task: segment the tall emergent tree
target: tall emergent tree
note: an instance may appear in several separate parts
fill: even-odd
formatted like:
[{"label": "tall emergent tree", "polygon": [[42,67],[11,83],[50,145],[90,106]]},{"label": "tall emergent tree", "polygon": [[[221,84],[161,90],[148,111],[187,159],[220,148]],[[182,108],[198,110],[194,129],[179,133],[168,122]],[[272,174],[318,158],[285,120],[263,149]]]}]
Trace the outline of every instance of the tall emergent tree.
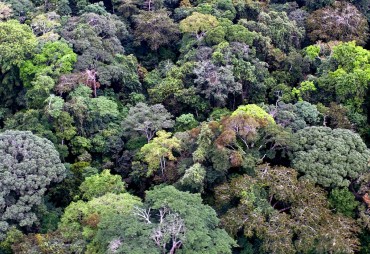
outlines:
[{"label": "tall emergent tree", "polygon": [[54,182],[60,182],[65,176],[65,168],[59,159],[59,155],[54,146],[49,140],[38,137],[27,131],[7,131],[0,134],[0,240],[9,227],[13,225],[22,227],[31,226],[38,220],[34,212],[35,207],[41,203],[43,196],[47,189],[47,186]]},{"label": "tall emergent tree", "polygon": [[362,173],[366,172],[369,168],[370,151],[366,146],[359,135],[347,129],[333,129],[326,127],[315,127],[317,126],[303,129],[294,134],[293,139],[294,144],[293,153],[292,167],[305,174],[304,178],[309,179],[325,187],[345,187],[349,185],[351,180],[355,180]]}]

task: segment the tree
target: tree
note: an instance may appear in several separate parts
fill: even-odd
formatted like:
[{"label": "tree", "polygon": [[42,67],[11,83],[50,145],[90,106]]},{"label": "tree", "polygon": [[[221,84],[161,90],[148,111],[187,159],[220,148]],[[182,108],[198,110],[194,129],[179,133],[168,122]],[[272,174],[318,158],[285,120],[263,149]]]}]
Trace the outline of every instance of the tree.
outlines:
[{"label": "tree", "polygon": [[172,128],[174,124],[173,120],[171,120],[172,116],[161,104],[157,104],[150,106],[144,103],[139,102],[135,106],[130,108],[128,115],[122,123],[122,126],[127,133],[137,133],[144,134],[146,137],[148,142],[154,137],[157,131],[168,128]]},{"label": "tree", "polygon": [[159,47],[168,45],[172,42],[174,42],[178,39],[179,29],[177,24],[173,22],[169,15],[166,11],[161,10],[153,12],[155,11],[142,12],[139,14],[134,16],[135,24],[135,29],[134,33],[135,37],[135,41],[138,46],[142,42],[146,42],[151,50],[157,50]]},{"label": "tree", "polygon": [[355,200],[355,196],[349,190],[345,188],[339,189],[340,188],[336,188],[331,191],[329,198],[329,202],[331,206],[335,209],[335,211],[349,217],[353,217],[354,215],[354,210],[359,204],[359,202]]},{"label": "tree", "polygon": [[25,21],[30,15],[34,10],[34,5],[32,1],[30,0],[4,0],[2,1],[10,5],[11,5],[13,12],[13,17],[17,18],[21,23]]},{"label": "tree", "polygon": [[102,196],[108,193],[120,194],[125,192],[125,184],[120,176],[116,175],[112,175],[109,170],[103,170],[102,173],[85,178],[84,182],[79,187],[81,194],[82,199],[87,200],[92,200],[93,198],[97,198]]},{"label": "tree", "polygon": [[[60,33],[63,38],[73,45],[74,52],[78,54],[78,57],[75,70],[83,72],[89,70],[94,70],[98,73],[100,85],[111,85],[112,83],[125,84],[125,79],[128,79],[129,85],[134,80],[137,86],[138,80],[136,73],[136,81],[132,72],[131,65],[128,60],[133,60],[122,56],[125,52],[121,42],[128,38],[128,32],[125,24],[114,15],[100,15],[93,13],[85,13],[77,17],[70,17]],[[129,68],[130,70],[130,75],[124,75]],[[136,72],[137,65],[134,66]]]},{"label": "tree", "polygon": [[195,164],[190,167],[190,168],[186,169],[185,173],[179,181],[179,186],[180,184],[181,189],[187,190],[195,193],[200,192],[198,193],[203,193],[204,191],[204,184],[206,173],[206,169],[199,163],[195,163]]},{"label": "tree", "polygon": [[[110,216],[103,219],[100,223],[99,230],[95,241],[101,244],[101,247],[94,252],[97,253],[107,253],[111,254],[116,253],[128,253],[137,254],[146,253],[161,254],[161,248],[158,248],[150,236],[154,230],[153,223],[149,224],[143,222],[144,218],[140,220],[140,217],[133,212],[129,215],[124,217],[113,214]],[[142,215],[146,216],[146,210],[140,210],[137,212],[144,212]]]},{"label": "tree", "polygon": [[[255,50],[248,44],[239,42],[233,42],[229,43],[224,41],[212,48],[206,47],[198,47],[195,52],[190,50],[189,56],[183,56],[186,58],[188,57],[194,61],[197,61],[192,72],[198,76],[193,83],[197,84],[196,89],[197,93],[205,97],[214,105],[222,105],[228,103],[229,108],[234,108],[244,100],[250,103],[262,103],[265,99],[265,94],[268,86],[274,82],[269,73],[265,62],[261,62],[256,56]],[[249,43],[253,42],[253,36],[248,37],[247,41],[251,40]],[[240,41],[244,39],[239,37]]]},{"label": "tree", "polygon": [[292,95],[298,98],[298,101],[303,101],[303,96],[307,98],[309,98],[308,94],[312,91],[316,91],[316,86],[315,88],[314,82],[306,80],[306,81],[301,82],[298,88],[295,88],[295,86],[292,90]]},{"label": "tree", "polygon": [[40,36],[44,36],[49,33],[51,32],[55,29],[61,26],[60,21],[60,16],[58,15],[54,12],[49,13],[37,15],[34,19],[32,19],[31,27],[35,35]]},{"label": "tree", "polygon": [[213,15],[218,18],[226,18],[230,20],[234,20],[236,16],[236,10],[232,1],[230,0],[218,0],[212,3],[208,2],[204,3],[200,3],[194,8],[197,12],[205,14],[209,14]]},{"label": "tree", "polygon": [[319,119],[320,113],[315,105],[310,104],[309,102],[304,101],[300,101],[295,104],[287,104],[280,102],[273,106],[270,106],[269,112],[274,118],[277,124],[278,124],[285,128],[290,128],[295,131],[305,128],[305,127],[314,125],[319,123]]},{"label": "tree", "polygon": [[36,234],[32,233],[18,237],[11,247],[12,251],[14,251],[10,253],[20,253],[24,254],[39,253],[72,253],[76,251],[81,251],[83,248],[80,243],[70,243],[66,238],[62,237],[59,231],[55,231],[44,234],[37,233]]},{"label": "tree", "polygon": [[232,116],[234,116],[240,114],[244,114],[247,116],[254,118],[258,120],[263,120],[270,124],[274,124],[275,122],[273,118],[273,117],[260,107],[254,104],[249,104],[247,105],[243,105],[238,107],[232,114]]},{"label": "tree", "polygon": [[172,134],[162,130],[157,132],[157,137],[150,141],[142,147],[140,151],[140,155],[142,156],[144,161],[148,164],[148,169],[147,176],[150,176],[154,174],[156,170],[161,169],[162,175],[164,175],[164,171],[166,167],[166,163],[167,159],[173,161],[177,160],[176,159],[173,154],[173,150],[180,150],[180,141],[175,137],[170,138]]},{"label": "tree", "polygon": [[332,213],[324,190],[318,187],[312,182],[298,178],[298,173],[294,169],[282,167],[273,168],[267,165],[262,165],[255,170],[254,176],[244,175],[234,178],[228,183],[222,184],[216,188],[216,202],[221,210],[226,211],[221,218],[222,224],[229,233],[234,236],[240,233],[244,233],[245,241],[252,241],[257,238],[260,244],[256,245],[258,253],[310,253],[314,252],[325,253],[354,253],[358,246],[359,242],[356,235],[360,230],[353,219]]},{"label": "tree", "polygon": [[35,54],[32,59],[23,62],[20,67],[20,76],[24,85],[27,89],[26,96],[28,107],[39,108],[43,107],[46,99],[49,95],[51,90],[52,90],[57,79],[63,74],[69,73],[73,68],[74,64],[77,60],[77,56],[66,42],[59,41],[49,42],[45,43],[39,53]]},{"label": "tree", "polygon": [[272,42],[275,47],[280,49],[285,52],[289,52],[294,48],[299,48],[300,44],[304,37],[305,33],[304,28],[298,27],[295,21],[290,20],[285,12],[279,12],[271,11],[269,12],[261,12],[258,16],[257,21],[253,21],[241,20],[240,24],[248,28],[248,30],[258,32],[267,37],[271,38]]},{"label": "tree", "polygon": [[356,42],[350,42],[346,43],[341,43],[333,47],[332,52],[332,57],[331,61],[333,61],[335,66],[333,71],[330,71],[319,79],[319,85],[325,89],[333,89],[335,93],[335,97],[338,102],[344,103],[352,108],[353,110],[361,112],[364,99],[370,79],[370,51],[365,49],[360,46],[356,46]]},{"label": "tree", "polygon": [[175,129],[177,131],[184,131],[197,127],[199,123],[198,122],[194,117],[194,115],[190,113],[188,114],[183,114],[176,118]]},{"label": "tree", "polygon": [[208,30],[217,26],[218,24],[217,18],[213,16],[208,14],[204,14],[196,12],[194,12],[194,13],[186,18],[180,22],[180,28],[181,32],[185,33],[189,33],[196,36],[198,40],[199,40],[204,37],[204,36]]},{"label": "tree", "polygon": [[132,253],[137,254],[145,252],[148,253],[167,253],[171,254],[180,253],[231,253],[231,248],[234,244],[234,242],[223,229],[218,228],[218,219],[215,212],[210,206],[202,204],[201,198],[199,194],[192,194],[177,190],[172,186],[167,186],[163,187],[157,187],[150,191],[147,191],[145,201],[143,206],[139,206],[133,210],[133,214],[127,217],[119,216],[114,216],[108,217],[101,223],[100,232],[97,236],[97,242],[103,243],[109,251],[108,253]]},{"label": "tree", "polygon": [[206,99],[210,101],[211,105],[215,105],[217,107],[222,107],[226,105],[226,101],[229,95],[229,94],[235,96],[242,93],[242,84],[236,81],[234,77],[232,67],[230,66],[218,67],[209,61],[202,61],[197,64],[196,68],[194,68],[194,74],[198,75],[194,81],[197,86],[197,89],[199,93],[204,95]]},{"label": "tree", "polygon": [[60,0],[57,2],[56,11],[57,13],[62,16],[66,16],[71,15],[72,11],[69,1],[70,0]]},{"label": "tree", "polygon": [[51,127],[47,119],[43,114],[41,110],[34,110],[30,109],[32,110],[20,111],[18,112],[11,117],[9,117],[5,123],[4,129],[9,130],[31,131],[31,132],[40,137],[43,137],[53,142],[56,142],[55,136],[52,131]]},{"label": "tree", "polygon": [[0,21],[5,21],[9,19],[13,14],[13,9],[12,11],[11,5],[1,2],[0,3]]},{"label": "tree", "polygon": [[131,214],[135,206],[140,206],[141,202],[139,198],[127,193],[119,194],[108,193],[100,197],[94,198],[87,202],[79,201],[71,203],[65,210],[61,218],[61,221],[59,225],[59,229],[63,237],[73,243],[77,243],[80,241],[84,249],[90,250],[90,253],[99,253],[94,251],[100,244],[99,242],[91,241],[97,235],[99,222],[114,215],[118,215]]},{"label": "tree", "polygon": [[330,103],[329,107],[324,107],[321,109],[322,113],[324,116],[324,120],[325,126],[327,126],[333,129],[338,128],[347,129],[351,129],[352,125],[348,118],[348,109],[344,107],[333,102],[331,103]]},{"label": "tree", "polygon": [[359,135],[345,129],[331,129],[327,127],[307,127],[294,134],[292,140],[294,144],[293,148],[292,167],[304,174],[304,178],[309,179],[325,187],[348,187],[351,181],[355,180],[362,173],[369,169],[368,163],[370,156],[370,152]]},{"label": "tree", "polygon": [[[240,113],[232,115],[221,120],[222,126],[222,131],[216,141],[216,144],[221,147],[228,147],[237,151],[242,147],[246,150],[254,148],[256,143],[259,139],[258,130],[261,128],[265,127],[270,123],[265,119],[252,116],[245,113]],[[233,163],[235,166],[243,164],[240,162],[238,163]],[[243,142],[240,145],[238,141]]]},{"label": "tree", "polygon": [[32,53],[37,44],[36,38],[29,26],[22,24],[15,20],[10,20],[6,22],[0,22],[0,58],[1,72],[4,73],[9,70],[13,66],[20,66],[26,58],[26,57]]},{"label": "tree", "polygon": [[0,239],[11,225],[22,227],[31,227],[38,219],[34,211],[35,207],[41,204],[43,196],[51,183],[60,182],[65,176],[65,167],[60,161],[58,153],[55,149],[53,144],[49,140],[35,136],[31,132],[15,131],[7,131],[0,134],[0,183],[2,187],[0,193]]},{"label": "tree", "polygon": [[333,40],[337,40],[346,42],[354,40],[360,45],[364,45],[367,41],[369,28],[366,17],[353,5],[344,1],[335,1],[333,5],[318,10],[310,14],[307,20],[308,37],[314,42],[318,40],[322,40],[326,42]]},{"label": "tree", "polygon": [[49,76],[45,75],[38,75],[34,80],[30,82],[29,87],[29,88],[26,93],[25,98],[26,96],[26,103],[29,109],[30,108],[42,108],[45,104],[45,102],[55,84],[54,80]]},{"label": "tree", "polygon": [[[46,94],[47,92],[48,94],[53,87],[55,82],[60,76],[60,75],[68,73],[72,71],[73,67],[77,60],[77,55],[73,51],[68,45],[67,43],[61,41],[49,42],[44,45],[39,53],[35,54],[32,59],[23,62],[20,67],[20,76],[25,85],[29,90],[30,93],[32,89],[39,90],[36,83],[42,79],[51,79],[51,81],[47,81],[46,84],[41,85],[41,89],[45,89]],[[43,97],[44,101],[47,98]]]},{"label": "tree", "polygon": [[76,127],[75,128],[73,119],[71,116],[68,112],[62,111],[58,116],[53,123],[53,126],[55,130],[55,134],[60,140],[63,146],[65,140],[70,140],[77,134]]},{"label": "tree", "polygon": [[184,87],[182,80],[170,77],[167,77],[163,79],[152,88],[148,90],[149,95],[151,100],[154,102],[158,103],[162,103],[171,99],[174,95],[175,94],[185,88]]}]

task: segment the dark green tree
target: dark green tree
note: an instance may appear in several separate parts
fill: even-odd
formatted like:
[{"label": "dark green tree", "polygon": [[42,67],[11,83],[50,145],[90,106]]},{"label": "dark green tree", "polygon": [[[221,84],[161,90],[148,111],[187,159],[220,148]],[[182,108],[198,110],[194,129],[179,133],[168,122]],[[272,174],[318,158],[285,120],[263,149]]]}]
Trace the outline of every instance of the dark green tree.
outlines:
[{"label": "dark green tree", "polygon": [[60,182],[65,176],[65,167],[60,161],[58,153],[51,142],[46,139],[37,137],[30,132],[14,131],[7,131],[0,134],[0,176],[1,181],[0,212],[0,238],[2,238],[9,227],[13,225],[21,227],[30,227],[38,221],[35,212],[35,207],[41,204],[42,198],[50,184],[56,182]]},{"label": "dark green tree", "polygon": [[304,178],[309,179],[325,187],[345,187],[349,186],[350,182],[358,178],[360,174],[369,170],[369,166],[368,162],[370,157],[370,152],[359,135],[349,130],[343,129],[331,129],[327,127],[307,127],[294,134],[292,140],[294,144],[293,149],[292,167],[304,174]]},{"label": "dark green tree", "polygon": [[335,209],[335,211],[349,217],[353,217],[354,215],[354,210],[358,207],[359,203],[359,202],[355,200],[355,196],[349,190],[345,188],[339,189],[340,188],[336,188],[331,191],[329,198],[329,202],[331,206]]}]

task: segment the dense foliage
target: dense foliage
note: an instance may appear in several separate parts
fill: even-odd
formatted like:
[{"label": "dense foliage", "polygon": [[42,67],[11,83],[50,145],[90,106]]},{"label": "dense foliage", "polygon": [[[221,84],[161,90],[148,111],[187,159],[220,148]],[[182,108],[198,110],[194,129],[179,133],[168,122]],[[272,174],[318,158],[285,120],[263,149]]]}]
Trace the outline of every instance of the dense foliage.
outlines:
[{"label": "dense foliage", "polygon": [[296,253],[370,253],[370,132],[369,109],[370,60],[369,41],[370,0],[103,0],[0,0],[0,254],[69,253],[197,254]]}]

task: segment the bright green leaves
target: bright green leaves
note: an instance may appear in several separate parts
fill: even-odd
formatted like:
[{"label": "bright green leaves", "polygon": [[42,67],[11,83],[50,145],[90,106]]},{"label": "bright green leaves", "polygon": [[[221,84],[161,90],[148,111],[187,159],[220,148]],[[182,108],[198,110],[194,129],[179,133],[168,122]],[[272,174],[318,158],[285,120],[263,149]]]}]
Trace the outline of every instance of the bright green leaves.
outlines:
[{"label": "bright green leaves", "polygon": [[74,64],[77,60],[77,56],[69,46],[65,42],[59,41],[51,42],[46,43],[38,54],[35,54],[31,60],[27,60],[22,63],[20,67],[20,76],[27,90],[26,96],[28,105],[31,108],[39,108],[43,106],[46,99],[49,95],[60,75],[71,72]]},{"label": "bright green leaves", "polygon": [[333,61],[338,64],[336,70],[329,72],[326,78],[327,82],[324,83],[323,86],[328,85],[334,88],[337,100],[349,106],[356,111],[361,111],[362,106],[364,99],[370,80],[370,52],[360,46],[356,46],[355,42],[349,42],[347,43],[341,43],[333,48],[332,57]]},{"label": "bright green leaves", "polygon": [[368,67],[369,69],[370,54],[369,50],[367,50],[360,46],[357,46],[353,40],[352,42],[342,43],[338,45],[333,47],[332,57],[337,61],[339,66],[343,68],[346,71],[351,71],[362,68],[369,72]]},{"label": "bright green leaves", "polygon": [[142,147],[140,151],[141,156],[143,157],[143,161],[148,164],[148,170],[147,175],[148,177],[152,175],[160,168],[163,176],[166,165],[167,160],[175,161],[176,159],[173,154],[173,150],[179,150],[181,146],[180,145],[180,141],[175,137],[171,138],[171,134],[164,131],[158,131],[156,137],[147,144]]},{"label": "bright green leaves", "polygon": [[212,28],[216,27],[218,24],[217,18],[213,16],[208,14],[204,14],[196,12],[195,11],[192,15],[186,18],[180,22],[180,30],[184,33],[190,33],[195,35],[200,38],[202,37],[202,33],[206,32]]},{"label": "bright green leaves", "polygon": [[116,175],[112,175],[109,170],[104,170],[102,173],[88,177],[84,181],[79,188],[82,194],[81,197],[85,200],[92,200],[93,198],[97,198],[102,196],[108,193],[120,194],[125,192],[125,184],[120,176]]},{"label": "bright green leaves", "polygon": [[246,115],[259,120],[265,120],[269,123],[272,124],[276,123],[275,122],[272,116],[265,111],[260,107],[254,104],[247,104],[249,105],[239,106],[238,109],[233,112],[232,115],[233,116],[240,114],[246,114]]},{"label": "bright green leaves", "polygon": [[315,58],[319,56],[320,50],[320,46],[318,45],[311,45],[307,47],[306,46],[305,51],[306,55],[311,59],[309,60],[314,60]]},{"label": "bright green leaves", "polygon": [[11,20],[6,22],[0,22],[0,58],[1,72],[3,73],[9,70],[13,66],[20,66],[23,61],[32,53],[37,44],[36,38],[29,26],[22,24],[15,20]]},{"label": "bright green leaves", "polygon": [[54,79],[56,79],[61,75],[72,71],[74,63],[77,61],[77,56],[69,46],[65,42],[59,41],[54,42],[50,42],[45,44],[40,53],[34,55],[34,57],[30,60],[25,61],[22,65],[20,69],[20,75],[26,87],[30,87],[32,81],[39,76],[46,75],[50,76]]},{"label": "bright green leaves", "polygon": [[316,89],[315,85],[313,81],[302,81],[298,88],[293,87],[291,94],[292,92],[292,95],[297,97],[298,99],[298,101],[303,101],[303,96],[307,97],[307,93],[308,95],[310,91],[316,91]]},{"label": "bright green leaves", "polygon": [[69,239],[74,241],[79,240],[86,241],[85,246],[97,232],[97,226],[100,220],[108,216],[112,216],[112,214],[118,214],[118,215],[131,213],[134,206],[139,206],[141,203],[140,199],[127,193],[119,194],[108,193],[100,197],[94,198],[87,202],[80,201],[71,203],[66,209],[61,219],[61,222],[59,228],[64,236]]},{"label": "bright green leaves", "polygon": [[199,124],[197,120],[195,119],[193,114],[189,113],[190,114],[183,114],[180,116],[176,118],[175,129],[177,131],[184,131],[197,127],[198,123]]}]

